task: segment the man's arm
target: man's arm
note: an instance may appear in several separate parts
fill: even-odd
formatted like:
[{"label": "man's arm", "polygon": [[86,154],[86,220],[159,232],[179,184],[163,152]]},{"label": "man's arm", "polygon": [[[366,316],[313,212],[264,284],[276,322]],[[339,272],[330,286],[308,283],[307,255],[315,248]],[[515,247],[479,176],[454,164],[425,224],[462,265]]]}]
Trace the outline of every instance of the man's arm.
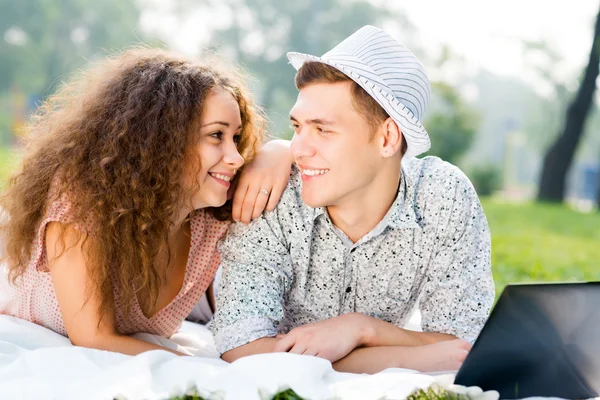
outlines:
[{"label": "man's arm", "polygon": [[452,203],[445,206],[444,219],[438,222],[438,234],[440,241],[430,264],[427,280],[420,303],[423,330],[431,332],[443,332],[471,342],[475,340],[487,319],[494,300],[495,293],[490,261],[491,245],[490,233],[487,221],[475,190],[466,176],[456,168],[446,180],[450,186],[442,188],[448,193],[452,193]]},{"label": "man's arm", "polygon": [[432,332],[420,332],[404,329],[382,320],[370,316],[362,315],[364,320],[363,324],[368,327],[362,345],[366,347],[389,346],[418,346],[430,344],[442,341],[457,339],[455,336],[449,334]]},{"label": "man's arm", "polygon": [[364,348],[358,348],[342,359],[332,364],[334,369],[340,372],[365,373],[376,373],[388,368],[404,368],[417,370],[421,372],[446,371],[457,371],[464,361],[471,347],[469,343],[461,340],[451,340],[420,346],[407,347],[403,346],[387,346]]},{"label": "man's arm", "polygon": [[245,355],[269,351],[262,346],[270,341],[260,339],[276,337],[276,328],[283,317],[284,294],[288,291],[292,277],[292,264],[279,215],[281,211],[287,216],[284,209],[296,200],[292,189],[288,185],[276,210],[264,214],[247,226],[240,223],[233,224],[219,246],[223,271],[217,298],[216,312],[211,327],[217,349],[229,361]]},{"label": "man's arm", "polygon": [[271,337],[261,338],[247,344],[238,347],[228,351],[222,354],[222,359],[228,362],[232,362],[242,357],[255,354],[269,353],[274,352],[274,348],[277,343],[280,339]]}]

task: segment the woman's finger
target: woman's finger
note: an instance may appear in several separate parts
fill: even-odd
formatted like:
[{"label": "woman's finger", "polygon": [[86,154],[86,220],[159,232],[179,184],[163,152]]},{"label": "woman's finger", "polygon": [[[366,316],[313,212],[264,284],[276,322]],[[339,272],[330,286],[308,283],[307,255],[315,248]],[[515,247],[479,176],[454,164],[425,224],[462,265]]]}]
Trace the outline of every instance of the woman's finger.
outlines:
[{"label": "woman's finger", "polygon": [[252,215],[254,208],[255,204],[260,193],[258,188],[253,185],[249,185],[247,189],[246,193],[241,205],[241,211],[240,220],[242,223],[247,224],[252,220]]},{"label": "woman's finger", "polygon": [[248,187],[248,185],[244,179],[243,183],[241,178],[234,193],[232,207],[232,219],[235,221],[240,221],[242,210],[243,203],[245,198]]},{"label": "woman's finger", "polygon": [[280,183],[276,182],[272,189],[270,193],[269,200],[266,206],[266,211],[271,211],[275,209],[283,193],[283,192],[287,186],[288,181],[285,181]]},{"label": "woman's finger", "polygon": [[252,218],[253,220],[259,217],[265,209],[265,207],[270,198],[270,189],[263,187],[259,191],[257,196],[258,196],[255,202],[254,207],[252,214]]}]

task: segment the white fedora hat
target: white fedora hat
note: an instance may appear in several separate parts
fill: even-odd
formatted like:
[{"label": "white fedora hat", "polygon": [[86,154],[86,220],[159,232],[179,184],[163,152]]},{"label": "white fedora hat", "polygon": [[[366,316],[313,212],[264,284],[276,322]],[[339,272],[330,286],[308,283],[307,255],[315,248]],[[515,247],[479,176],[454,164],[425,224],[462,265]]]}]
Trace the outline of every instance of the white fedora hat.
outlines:
[{"label": "white fedora hat", "polygon": [[354,81],[379,103],[392,119],[398,124],[407,143],[407,151],[405,157],[413,157],[425,152],[430,148],[429,136],[421,122],[430,98],[430,83],[423,67],[414,54],[398,41],[380,29],[373,26],[364,26],[321,57],[291,51],[286,55],[293,67],[297,70],[306,62],[320,62],[336,68]]}]

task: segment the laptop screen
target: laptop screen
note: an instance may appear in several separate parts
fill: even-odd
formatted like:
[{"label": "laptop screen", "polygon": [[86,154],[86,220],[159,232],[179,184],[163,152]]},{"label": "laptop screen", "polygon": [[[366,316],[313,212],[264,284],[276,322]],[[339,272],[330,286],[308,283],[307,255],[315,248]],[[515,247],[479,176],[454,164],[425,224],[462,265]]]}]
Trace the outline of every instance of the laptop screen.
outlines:
[{"label": "laptop screen", "polygon": [[478,386],[485,390],[498,390],[501,398],[511,399],[535,396],[549,396],[567,398],[596,398],[600,392],[600,282],[587,283],[533,284],[509,285],[505,288],[476,342],[456,377],[455,383],[467,386]]}]

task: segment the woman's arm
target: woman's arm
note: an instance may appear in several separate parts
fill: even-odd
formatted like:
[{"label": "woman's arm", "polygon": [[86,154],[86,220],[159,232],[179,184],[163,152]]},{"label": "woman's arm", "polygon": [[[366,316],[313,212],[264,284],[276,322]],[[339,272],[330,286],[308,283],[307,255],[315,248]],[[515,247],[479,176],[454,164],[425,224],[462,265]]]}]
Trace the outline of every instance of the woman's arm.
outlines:
[{"label": "woman's arm", "polygon": [[264,210],[271,211],[275,208],[288,182],[293,161],[290,149],[290,141],[278,139],[266,143],[257,154],[255,159],[245,167],[238,179],[237,187],[234,194],[232,208],[232,218],[236,221],[240,221],[246,224],[260,216]]},{"label": "woman's arm", "polygon": [[101,320],[98,311],[100,297],[96,288],[92,287],[87,268],[86,260],[82,250],[83,235],[70,225],[66,226],[63,237],[61,237],[62,225],[56,221],[47,225],[46,234],[46,250],[49,262],[49,268],[60,309],[68,336],[73,345],[117,352],[129,355],[136,355],[146,351],[155,350],[165,350],[178,355],[184,355],[164,347],[152,344],[132,337],[121,335],[117,331],[114,313],[107,313]]}]

